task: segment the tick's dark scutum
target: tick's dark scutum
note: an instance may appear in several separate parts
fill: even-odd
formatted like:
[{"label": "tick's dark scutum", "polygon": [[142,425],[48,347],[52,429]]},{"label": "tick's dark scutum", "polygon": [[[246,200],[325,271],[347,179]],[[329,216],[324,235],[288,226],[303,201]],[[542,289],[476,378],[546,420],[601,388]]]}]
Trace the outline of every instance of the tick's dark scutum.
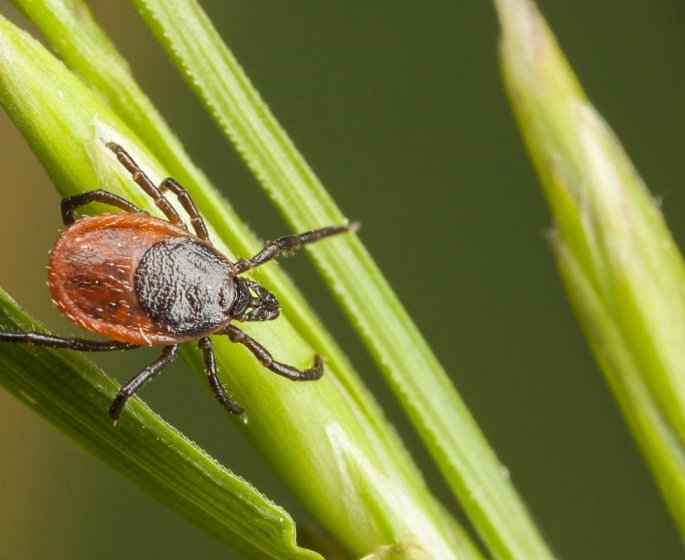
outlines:
[{"label": "tick's dark scutum", "polygon": [[207,333],[215,330],[230,320],[230,310],[236,298],[236,286],[229,263],[209,245],[192,237],[169,237],[150,247],[141,258],[134,276],[134,289],[142,308],[149,314],[153,321],[173,335],[186,337]]}]

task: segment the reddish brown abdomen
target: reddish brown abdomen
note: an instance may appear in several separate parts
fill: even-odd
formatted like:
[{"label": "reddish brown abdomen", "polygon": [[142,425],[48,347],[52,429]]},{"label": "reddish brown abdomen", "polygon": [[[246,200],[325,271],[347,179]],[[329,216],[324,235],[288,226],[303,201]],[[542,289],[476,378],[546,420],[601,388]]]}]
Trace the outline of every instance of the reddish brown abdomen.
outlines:
[{"label": "reddish brown abdomen", "polygon": [[66,317],[87,330],[119,341],[142,345],[160,345],[172,343],[178,339],[160,330],[140,305],[134,289],[133,278],[141,257],[154,244],[167,238],[180,236],[189,237],[188,232],[163,220],[142,214],[103,214],[76,221],[64,230],[51,250],[48,269],[49,284],[53,300],[58,308]]}]

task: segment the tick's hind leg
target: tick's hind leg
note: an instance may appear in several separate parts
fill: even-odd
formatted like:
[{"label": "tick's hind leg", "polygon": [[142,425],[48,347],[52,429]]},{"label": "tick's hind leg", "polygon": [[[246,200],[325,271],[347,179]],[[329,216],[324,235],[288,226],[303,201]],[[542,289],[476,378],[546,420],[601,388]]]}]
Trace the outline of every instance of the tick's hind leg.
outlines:
[{"label": "tick's hind leg", "polygon": [[210,385],[216,398],[224,408],[225,408],[231,413],[239,416],[243,414],[244,410],[241,406],[231,399],[227,394],[217,375],[217,368],[211,340],[207,337],[203,337],[198,342],[198,346],[202,349],[204,357],[204,368]]},{"label": "tick's hind leg", "polygon": [[49,335],[33,331],[23,332],[12,332],[0,330],[0,342],[29,344],[53,348],[59,348],[85,352],[94,352],[138,349],[140,346],[122,342],[114,341],[98,341],[76,338],[66,338]]},{"label": "tick's hind leg", "polygon": [[64,198],[61,202],[61,212],[64,225],[68,225],[76,221],[75,210],[92,202],[98,202],[119,208],[131,213],[146,213],[128,201],[110,192],[99,189]]},{"label": "tick's hind leg", "polygon": [[278,257],[281,253],[293,251],[298,249],[303,245],[313,243],[321,239],[350,231],[357,231],[360,226],[359,222],[354,222],[349,225],[328,227],[299,234],[284,236],[273,241],[267,242],[262,250],[253,257],[249,259],[240,259],[234,263],[236,274],[240,274],[250,269],[260,266],[265,263]]},{"label": "tick's hind leg", "polygon": [[153,362],[147,366],[128,382],[122,386],[109,409],[109,415],[112,421],[116,424],[128,399],[133,395],[165,367],[175,359],[178,349],[178,345],[170,345],[163,348],[161,355]]},{"label": "tick's hind leg", "polygon": [[313,367],[306,370],[301,370],[289,365],[274,361],[271,355],[262,345],[245,333],[233,325],[228,325],[222,333],[227,334],[230,340],[235,343],[239,343],[243,345],[252,352],[262,365],[271,371],[289,379],[295,381],[304,381],[315,380],[321,378],[323,374],[323,358],[319,355],[315,355]]}]

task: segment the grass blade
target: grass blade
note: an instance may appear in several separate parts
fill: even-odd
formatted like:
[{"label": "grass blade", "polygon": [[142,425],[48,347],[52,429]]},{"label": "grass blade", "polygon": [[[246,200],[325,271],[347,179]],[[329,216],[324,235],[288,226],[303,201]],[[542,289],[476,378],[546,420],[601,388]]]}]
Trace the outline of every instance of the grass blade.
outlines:
[{"label": "grass blade", "polygon": [[584,330],[624,416],[647,461],[681,534],[685,538],[685,327],[685,265],[658,208],[615,136],[587,99],[543,18],[530,0],[496,0],[502,28],[501,54],[504,75],[514,110],[555,219],[557,230],[553,238],[561,272]]}]

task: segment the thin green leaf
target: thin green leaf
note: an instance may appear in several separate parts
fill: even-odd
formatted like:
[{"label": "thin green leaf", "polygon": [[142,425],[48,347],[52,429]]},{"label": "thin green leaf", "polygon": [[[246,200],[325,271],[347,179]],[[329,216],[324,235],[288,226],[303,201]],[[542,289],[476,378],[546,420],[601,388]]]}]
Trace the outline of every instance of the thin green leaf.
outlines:
[{"label": "thin green leaf", "polygon": [[[495,555],[504,558],[546,558],[551,556],[511,483],[444,371],[365,249],[356,238],[338,246],[316,246],[311,251],[317,265],[363,338],[438,465],[484,540]],[[191,0],[132,0],[148,25],[184,75],[293,228],[299,230],[342,221],[344,217],[266,106],[197,3]]]},{"label": "thin green leaf", "polygon": [[[465,535],[454,529],[453,520],[436,504],[392,429],[387,425],[377,407],[340,357],[328,361],[325,379],[315,383],[295,384],[266,372],[247,351],[222,339],[214,342],[221,377],[249,412],[250,422],[241,428],[313,513],[349,549],[363,555],[381,545],[410,537],[418,539],[436,558],[479,557]],[[36,68],[26,69],[30,61],[16,56],[5,61],[4,80],[11,83],[2,100],[64,195],[102,185],[146,208],[151,208],[102,143],[111,139],[123,144],[156,182],[163,176],[159,165],[138,137],[129,131],[70,75],[42,50]],[[279,359],[301,366],[309,364],[314,351],[291,324],[289,311],[276,322],[248,327]],[[60,90],[76,104],[52,105],[50,95]],[[188,354],[199,373],[203,370],[195,352]],[[31,92],[31,103],[26,103],[19,91]],[[329,245],[344,245],[344,239],[330,240]],[[259,279],[270,277],[272,273],[266,268]],[[215,212],[208,217],[216,229]],[[24,83],[25,72],[31,74],[29,83]],[[218,247],[229,251],[219,240]]]},{"label": "thin green leaf", "polygon": [[588,101],[543,18],[530,0],[495,0],[502,27],[501,55],[506,85],[526,143],[541,180],[557,226],[554,243],[562,275],[585,332],[618,403],[650,467],[682,535],[685,539],[685,264],[663,220],[662,215],[611,130]]}]

